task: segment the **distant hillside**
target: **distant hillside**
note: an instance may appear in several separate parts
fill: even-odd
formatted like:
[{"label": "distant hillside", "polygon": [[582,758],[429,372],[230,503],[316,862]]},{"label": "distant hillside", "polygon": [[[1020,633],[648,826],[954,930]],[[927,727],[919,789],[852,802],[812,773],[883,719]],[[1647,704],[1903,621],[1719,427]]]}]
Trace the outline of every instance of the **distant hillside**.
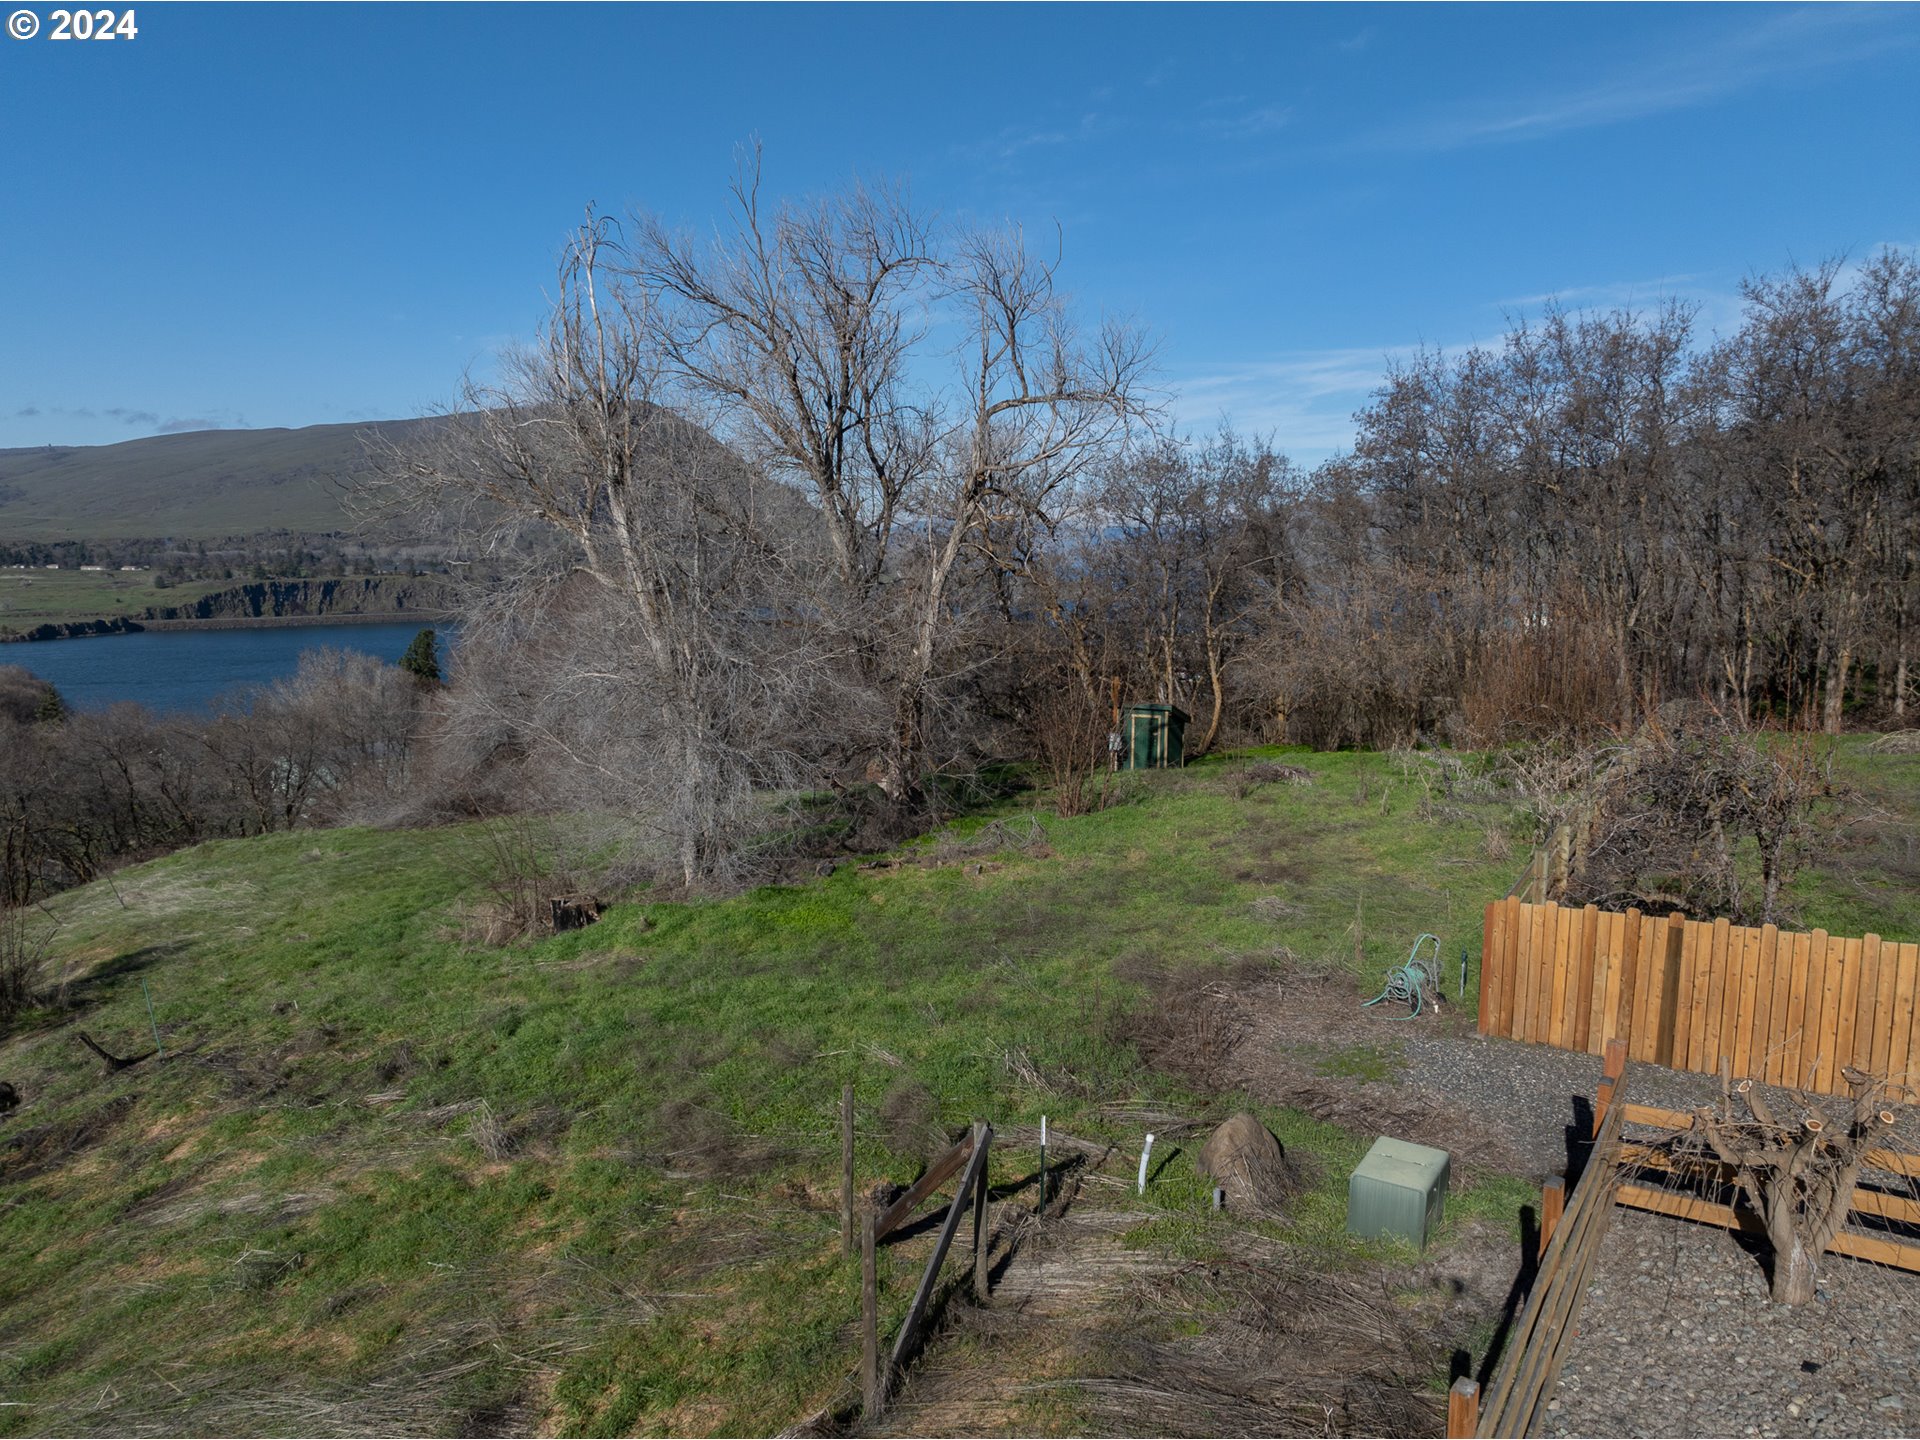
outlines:
[{"label": "distant hillside", "polygon": [[187,539],[207,539],[272,530],[337,531],[349,525],[341,502],[344,485],[369,467],[365,439],[371,432],[402,445],[439,420],[407,420],[283,429],[205,431],[145,438],[106,446],[0,449],[0,539],[19,541],[170,536]]}]

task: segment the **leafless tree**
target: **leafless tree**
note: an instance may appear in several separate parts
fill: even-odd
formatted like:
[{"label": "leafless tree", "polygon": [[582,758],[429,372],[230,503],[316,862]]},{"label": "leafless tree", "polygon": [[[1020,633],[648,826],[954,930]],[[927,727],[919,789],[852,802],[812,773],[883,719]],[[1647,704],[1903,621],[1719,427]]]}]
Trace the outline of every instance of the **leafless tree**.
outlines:
[{"label": "leafless tree", "polygon": [[[833,554],[832,586],[814,589],[815,612],[840,615],[856,638],[860,682],[884,694],[891,719],[873,735],[875,776],[897,801],[917,798],[930,761],[930,739],[954,631],[969,565],[991,575],[1022,567],[1032,557],[1023,544],[1052,522],[1058,502],[1147,409],[1142,391],[1149,351],[1139,331],[1117,323],[1083,331],[1057,286],[1058,261],[1037,257],[1018,232],[948,232],[915,211],[901,189],[856,185],[829,200],[767,208],[761,201],[760,156],[748,153],[733,184],[728,225],[712,243],[700,245],[643,216],[626,272],[637,281],[660,356],[683,393],[707,407],[738,450],[804,487],[824,519]],[[929,340],[937,317],[966,337],[955,347],[956,383],[940,387]]]},{"label": "leafless tree", "polygon": [[718,444],[685,414],[689,396],[670,390],[671,349],[662,345],[647,290],[625,282],[617,229],[592,217],[567,244],[551,317],[539,342],[513,356],[503,386],[468,385],[438,451],[391,456],[380,483],[385,493],[456,516],[507,577],[471,602],[466,625],[492,670],[455,690],[453,725],[511,734],[538,795],[525,802],[632,815],[666,848],[688,886],[723,876],[739,859],[739,841],[769,820],[760,794],[793,784],[806,768],[800,747],[828,707],[816,703],[837,671],[834,627],[811,622],[800,579],[821,556],[823,537],[791,493]]},{"label": "leafless tree", "polygon": [[[1780,1304],[1803,1304],[1815,1298],[1819,1260],[1850,1214],[1857,1179],[1873,1145],[1891,1130],[1897,1118],[1888,1106],[1886,1082],[1850,1068],[1843,1072],[1852,1093],[1851,1105],[1836,1121],[1826,1113],[1826,1103],[1796,1092],[1790,1098],[1799,1114],[1778,1114],[1750,1079],[1731,1086],[1724,1075],[1721,1105],[1696,1109],[1693,1134],[1713,1156],[1730,1169],[1765,1228],[1772,1251],[1771,1299]],[[1735,1107],[1736,1093],[1744,1104],[1744,1117]]]}]

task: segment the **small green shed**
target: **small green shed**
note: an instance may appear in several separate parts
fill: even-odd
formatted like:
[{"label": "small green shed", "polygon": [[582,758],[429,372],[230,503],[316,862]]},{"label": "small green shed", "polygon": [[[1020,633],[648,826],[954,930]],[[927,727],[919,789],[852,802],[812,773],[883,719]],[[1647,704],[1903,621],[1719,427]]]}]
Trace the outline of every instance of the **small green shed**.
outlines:
[{"label": "small green shed", "polygon": [[1191,718],[1181,708],[1170,704],[1140,703],[1127,706],[1121,716],[1119,769],[1180,768],[1184,762],[1184,731]]}]

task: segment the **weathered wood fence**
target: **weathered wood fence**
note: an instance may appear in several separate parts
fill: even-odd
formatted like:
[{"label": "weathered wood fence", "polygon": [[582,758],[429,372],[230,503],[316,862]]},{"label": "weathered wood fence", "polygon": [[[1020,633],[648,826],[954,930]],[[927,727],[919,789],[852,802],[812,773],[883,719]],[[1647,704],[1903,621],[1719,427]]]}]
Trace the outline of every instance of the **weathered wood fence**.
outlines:
[{"label": "weathered wood fence", "polygon": [[1619,1180],[1625,1105],[1617,1103],[1626,1065],[1625,1048],[1616,1042],[1606,1053],[1605,1075],[1595,1101],[1592,1148],[1570,1196],[1563,1179],[1549,1180],[1542,1193],[1539,1264],[1519,1318],[1507,1340],[1483,1400],[1479,1384],[1470,1378],[1456,1381],[1449,1396],[1447,1434],[1450,1440],[1472,1437],[1523,1437],[1537,1433],[1578,1325],[1579,1314],[1613,1212]]},{"label": "weathered wood fence", "polygon": [[1846,1093],[1846,1066],[1889,1078],[1897,1098],[1920,1099],[1910,1072],[1920,1065],[1920,1034],[1916,1034],[1916,994],[1920,992],[1920,944],[1886,942],[1876,935],[1852,938],[1685,919],[1683,915],[1614,914],[1524,901],[1514,895],[1486,907],[1478,1028],[1483,1033],[1600,1055],[1610,1039],[1625,1040],[1630,1059],[1711,1074],[1727,1066],[1735,1076],[1833,1094]]},{"label": "weathered wood fence", "polygon": [[[861,1220],[862,1296],[862,1414],[868,1422],[877,1422],[884,1413],[898,1372],[919,1339],[940,1273],[966,1213],[972,1212],[972,1283],[975,1300],[986,1301],[989,1291],[987,1208],[989,1191],[988,1168],[993,1132],[988,1123],[976,1120],[969,1133],[930,1166],[922,1178],[881,1213],[868,1212]],[[876,1247],[904,1225],[957,1173],[960,1177],[934,1248],[889,1354],[881,1356]],[[851,1179],[843,1187],[843,1235],[853,1228]],[[850,1101],[843,1103],[843,1132],[851,1135],[852,1109]],[[851,1143],[843,1145],[844,1175],[851,1177]]]}]

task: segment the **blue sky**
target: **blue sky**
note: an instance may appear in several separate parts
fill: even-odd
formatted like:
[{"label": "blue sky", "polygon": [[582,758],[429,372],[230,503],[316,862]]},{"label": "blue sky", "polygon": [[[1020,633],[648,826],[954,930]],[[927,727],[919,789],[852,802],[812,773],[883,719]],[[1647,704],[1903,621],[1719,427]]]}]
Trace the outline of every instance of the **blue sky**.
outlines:
[{"label": "blue sky", "polygon": [[1484,342],[1551,293],[1587,306],[1690,297],[1711,327],[1733,322],[1742,275],[1920,240],[1920,8],[1830,6],[783,7],[139,5],[136,40],[54,43],[38,0],[40,37],[0,40],[0,445],[106,443],[169,429],[306,424],[415,415],[449,400],[461,374],[536,326],[559,241],[589,202],[706,226],[720,209],[736,143],[757,134],[775,193],[817,192],[855,175],[905,177],[919,201],[950,218],[1065,228],[1065,281],[1087,307],[1134,314],[1159,336],[1163,383],[1183,420],[1203,426],[1224,415],[1311,462],[1337,449],[1388,359],[1418,346]]}]

